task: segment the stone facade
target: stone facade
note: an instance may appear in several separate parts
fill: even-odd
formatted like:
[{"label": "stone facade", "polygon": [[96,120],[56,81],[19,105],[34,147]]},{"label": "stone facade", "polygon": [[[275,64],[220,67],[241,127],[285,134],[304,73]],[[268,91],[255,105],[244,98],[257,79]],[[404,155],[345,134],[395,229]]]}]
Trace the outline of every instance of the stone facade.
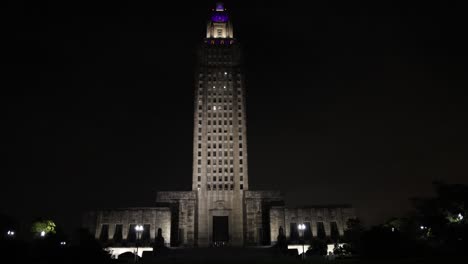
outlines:
[{"label": "stone facade", "polygon": [[[293,241],[299,237],[295,238],[292,233],[297,232],[297,224],[303,223],[307,224],[309,233],[310,231],[309,240],[313,237],[317,238],[329,238],[333,237],[332,231],[332,227],[335,227],[337,232],[335,236],[343,236],[347,221],[352,218],[356,218],[354,210],[350,205],[333,205],[325,206],[315,206],[296,208],[287,208],[283,206],[275,206],[271,207],[269,212],[270,218],[270,231],[271,243],[275,243],[278,235],[278,231],[280,227],[284,228],[286,237],[289,241]],[[318,229],[323,225],[323,237],[320,237],[319,231]],[[297,236],[302,236],[303,234],[296,233]]]},{"label": "stone facade", "polygon": [[[161,228],[163,236],[167,242],[171,240],[171,212],[170,208],[160,207],[146,207],[144,208],[126,208],[107,210],[100,210],[86,213],[84,217],[84,226],[93,232],[96,238],[102,241],[106,244],[113,245],[119,244],[126,245],[133,245],[136,241],[130,241],[129,234],[134,234],[132,228],[137,225],[144,225],[149,233],[149,242],[154,240],[158,229]],[[119,241],[116,241],[118,236]]]}]

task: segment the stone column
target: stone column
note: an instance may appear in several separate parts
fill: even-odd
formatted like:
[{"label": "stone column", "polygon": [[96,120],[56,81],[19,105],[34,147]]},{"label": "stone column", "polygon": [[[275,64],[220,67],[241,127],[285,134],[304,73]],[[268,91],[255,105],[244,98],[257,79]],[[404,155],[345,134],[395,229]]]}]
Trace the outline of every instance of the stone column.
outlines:
[{"label": "stone column", "polygon": [[102,223],[101,225],[100,223],[96,225],[95,236],[96,239],[99,239],[100,237],[100,236],[102,229]]},{"label": "stone column", "polygon": [[116,225],[117,224],[112,223],[108,225],[108,239],[111,240],[114,238],[115,231]]},{"label": "stone column", "polygon": [[323,221],[325,232],[326,236],[329,237],[331,236],[331,228],[329,220],[325,220],[327,221]]},{"label": "stone column", "polygon": [[122,236],[123,240],[127,240],[129,230],[129,226],[128,222],[124,222],[126,223],[123,223],[122,228]]},{"label": "stone column", "polygon": [[[150,225],[150,238],[152,241],[153,242],[156,236],[157,229],[156,228],[156,223],[157,219],[156,221],[153,220]],[[156,219],[157,215],[154,211],[153,216],[154,216],[153,219]]]},{"label": "stone column", "polygon": [[342,236],[344,235],[344,225],[342,221],[337,221],[338,231],[339,231],[339,235]]},{"label": "stone column", "polygon": [[315,239],[316,238],[318,234],[317,231],[317,221],[314,219],[312,219],[310,223],[311,223],[311,229],[312,235]]}]

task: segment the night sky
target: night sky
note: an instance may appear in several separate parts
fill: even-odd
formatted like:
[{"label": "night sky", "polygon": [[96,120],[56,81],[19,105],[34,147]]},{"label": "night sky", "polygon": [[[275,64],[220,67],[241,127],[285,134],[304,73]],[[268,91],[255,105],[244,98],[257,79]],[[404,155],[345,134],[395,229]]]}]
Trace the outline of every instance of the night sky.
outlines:
[{"label": "night sky", "polygon": [[[398,4],[385,1],[362,2],[358,1],[232,1],[225,1],[233,19],[235,36],[242,44],[245,63],[250,190],[275,189],[285,193],[288,206],[341,203],[352,203],[366,224],[376,224],[391,216],[398,216],[410,208],[409,197],[431,195],[433,179],[453,183],[468,183],[468,153],[466,46],[466,16],[462,8],[449,1]],[[194,81],[197,49],[204,37],[207,19],[215,1],[127,1],[113,1],[106,3],[71,1],[13,1],[1,10],[2,24],[1,87],[3,160],[0,197],[0,211],[26,222],[37,217],[51,218],[69,230],[79,225],[81,212],[88,209],[154,205],[157,190],[191,190]]]}]

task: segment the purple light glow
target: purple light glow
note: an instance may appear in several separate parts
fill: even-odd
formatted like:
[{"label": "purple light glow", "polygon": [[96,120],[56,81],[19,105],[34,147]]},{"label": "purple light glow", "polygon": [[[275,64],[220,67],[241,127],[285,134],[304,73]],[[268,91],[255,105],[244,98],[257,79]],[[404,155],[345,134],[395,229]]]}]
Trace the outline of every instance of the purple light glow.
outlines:
[{"label": "purple light glow", "polygon": [[223,13],[216,12],[216,13],[212,15],[211,20],[214,22],[227,22],[228,20],[228,15]]},{"label": "purple light glow", "polygon": [[217,3],[216,6],[216,11],[224,11],[224,8],[223,3]]}]

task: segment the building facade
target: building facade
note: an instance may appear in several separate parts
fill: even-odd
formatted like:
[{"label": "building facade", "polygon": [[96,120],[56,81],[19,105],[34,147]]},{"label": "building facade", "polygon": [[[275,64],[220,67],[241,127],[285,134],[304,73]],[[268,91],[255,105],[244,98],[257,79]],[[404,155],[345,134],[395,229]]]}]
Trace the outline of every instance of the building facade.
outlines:
[{"label": "building facade", "polygon": [[233,25],[223,5],[218,2],[208,22],[206,35],[199,50],[195,82],[192,191],[157,192],[155,208],[133,208],[114,210],[102,210],[89,213],[86,218],[87,226],[94,231],[96,238],[105,239],[111,244],[116,242],[114,237],[122,237],[122,243],[129,245],[128,234],[132,232],[132,226],[138,223],[145,226],[150,234],[145,237],[154,238],[157,229],[161,228],[167,243],[174,246],[197,246],[201,247],[227,245],[234,246],[257,245],[267,245],[275,242],[280,227],[284,228],[287,237],[291,240],[297,239],[297,223],[305,223],[310,230],[309,237],[342,235],[347,219],[354,217],[353,209],[349,206],[319,206],[291,209],[285,207],[281,193],[276,191],[249,191],[245,89],[240,46],[234,36]]}]

